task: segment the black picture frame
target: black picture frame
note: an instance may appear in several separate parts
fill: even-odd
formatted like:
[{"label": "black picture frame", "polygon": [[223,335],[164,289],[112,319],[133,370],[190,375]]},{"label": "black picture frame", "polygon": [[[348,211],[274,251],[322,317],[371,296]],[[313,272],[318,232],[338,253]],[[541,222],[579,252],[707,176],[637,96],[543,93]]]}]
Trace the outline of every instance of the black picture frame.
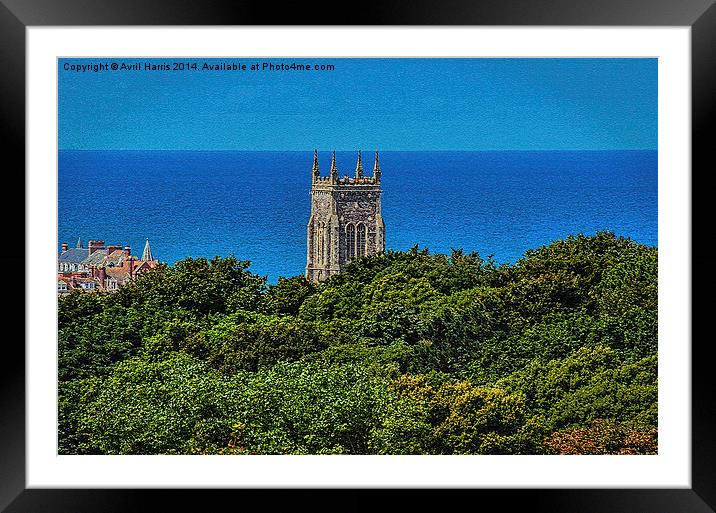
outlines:
[{"label": "black picture frame", "polygon": [[282,7],[270,2],[167,0],[144,1],[78,0],[0,0],[0,140],[6,192],[1,203],[7,246],[0,256],[5,282],[4,331],[0,379],[0,510],[9,512],[90,512],[196,510],[217,510],[224,503],[240,509],[254,504],[275,507],[277,502],[341,508],[374,508],[367,498],[377,490],[351,490],[65,489],[25,489],[25,371],[24,326],[26,277],[33,271],[25,267],[25,223],[18,220],[25,204],[25,29],[32,26],[98,25],[464,25],[687,26],[691,28],[692,116],[692,273],[699,277],[691,282],[692,339],[682,341],[692,347],[692,487],[688,489],[537,489],[401,490],[402,507],[411,507],[427,499],[446,498],[445,507],[465,499],[475,509],[497,501],[501,510],[565,512],[645,512],[716,512],[716,396],[709,355],[710,338],[704,321],[713,301],[708,293],[714,289],[713,258],[705,248],[710,238],[710,213],[705,208],[709,177],[716,169],[709,129],[714,120],[716,84],[716,7],[713,0],[499,0],[445,0],[441,2],[388,0],[346,5],[348,9],[297,2]]}]

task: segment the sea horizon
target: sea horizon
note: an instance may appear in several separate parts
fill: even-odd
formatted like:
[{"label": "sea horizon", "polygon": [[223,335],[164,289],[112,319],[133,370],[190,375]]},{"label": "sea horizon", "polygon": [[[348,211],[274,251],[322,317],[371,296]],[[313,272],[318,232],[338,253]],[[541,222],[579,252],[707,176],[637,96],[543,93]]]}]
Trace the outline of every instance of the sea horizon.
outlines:
[{"label": "sea horizon", "polygon": [[[171,264],[188,257],[234,256],[251,262],[250,270],[275,283],[279,276],[303,275],[306,256],[306,226],[310,213],[311,169],[313,150],[156,149],[62,149],[58,151],[58,245],[91,239],[130,245],[136,255],[148,237],[157,259]],[[450,253],[453,248],[479,252],[484,259],[493,254],[497,263],[515,263],[526,251],[568,236],[607,230],[647,245],[657,246],[657,196],[658,166],[656,150],[644,149],[386,150],[379,149],[382,172],[382,205],[386,228],[386,250],[403,251],[417,245],[434,253]],[[340,175],[354,174],[356,150],[336,150]],[[365,174],[372,174],[374,149],[362,149]],[[331,151],[318,151],[322,175],[328,174]]]}]

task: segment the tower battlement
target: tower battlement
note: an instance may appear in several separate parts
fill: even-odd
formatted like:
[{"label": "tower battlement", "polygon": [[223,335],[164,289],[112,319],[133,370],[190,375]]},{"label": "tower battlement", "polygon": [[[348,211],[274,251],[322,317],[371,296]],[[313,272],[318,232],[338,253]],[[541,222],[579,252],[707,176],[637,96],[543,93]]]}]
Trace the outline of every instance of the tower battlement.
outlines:
[{"label": "tower battlement", "polygon": [[325,176],[321,176],[318,162],[317,150],[314,150],[314,156],[312,172],[312,184],[318,184],[341,185],[380,185],[381,172],[378,153],[376,150],[373,172],[373,176],[364,176],[361,153],[358,149],[358,154],[355,172],[354,176],[345,175],[341,177],[337,168],[335,151],[333,152],[329,175]]},{"label": "tower battlement", "polygon": [[320,176],[317,151],[314,151],[311,194],[312,198],[311,214],[307,229],[307,255],[306,278],[315,282],[322,281],[334,274],[341,272],[349,262],[358,257],[385,252],[385,227],[381,211],[381,173],[378,152],[376,152],[373,172],[372,176],[364,176],[361,153],[359,149],[354,177],[346,176],[340,177],[336,163],[335,151],[333,152],[329,176]]},{"label": "tower battlement", "polygon": [[336,182],[332,182],[330,176],[321,176],[317,177],[314,181],[315,184],[333,185],[379,185],[378,181],[377,183],[373,177],[368,177],[356,178],[345,175],[343,177],[339,177]]}]

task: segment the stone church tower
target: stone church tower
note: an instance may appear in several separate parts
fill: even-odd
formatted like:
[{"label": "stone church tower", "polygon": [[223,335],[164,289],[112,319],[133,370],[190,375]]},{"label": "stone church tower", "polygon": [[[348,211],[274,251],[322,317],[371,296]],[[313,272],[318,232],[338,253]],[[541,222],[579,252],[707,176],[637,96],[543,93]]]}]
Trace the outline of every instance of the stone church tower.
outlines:
[{"label": "stone church tower", "polygon": [[319,171],[317,151],[314,151],[311,194],[312,198],[311,214],[307,229],[307,255],[306,278],[314,282],[322,281],[335,274],[341,272],[350,261],[361,256],[385,252],[385,227],[381,213],[381,173],[377,151],[372,177],[364,176],[361,155],[359,150],[354,177],[339,177],[334,151],[329,176],[322,177]]}]

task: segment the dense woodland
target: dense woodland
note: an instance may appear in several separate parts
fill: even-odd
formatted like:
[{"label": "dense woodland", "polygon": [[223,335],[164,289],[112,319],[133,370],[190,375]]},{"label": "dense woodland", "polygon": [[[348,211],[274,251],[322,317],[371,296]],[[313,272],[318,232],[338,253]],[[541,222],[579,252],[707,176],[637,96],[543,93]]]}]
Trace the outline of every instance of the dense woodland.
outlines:
[{"label": "dense woodland", "polygon": [[526,253],[517,263],[500,265],[475,253],[453,250],[452,255],[432,254],[421,248],[362,258],[324,283],[314,286],[301,277],[282,279],[274,286],[249,271],[249,263],[235,258],[186,259],[171,266],[162,265],[113,293],[73,292],[59,299],[59,452],[63,454],[652,454],[657,452],[657,250],[604,231],[592,236],[572,236]]}]

